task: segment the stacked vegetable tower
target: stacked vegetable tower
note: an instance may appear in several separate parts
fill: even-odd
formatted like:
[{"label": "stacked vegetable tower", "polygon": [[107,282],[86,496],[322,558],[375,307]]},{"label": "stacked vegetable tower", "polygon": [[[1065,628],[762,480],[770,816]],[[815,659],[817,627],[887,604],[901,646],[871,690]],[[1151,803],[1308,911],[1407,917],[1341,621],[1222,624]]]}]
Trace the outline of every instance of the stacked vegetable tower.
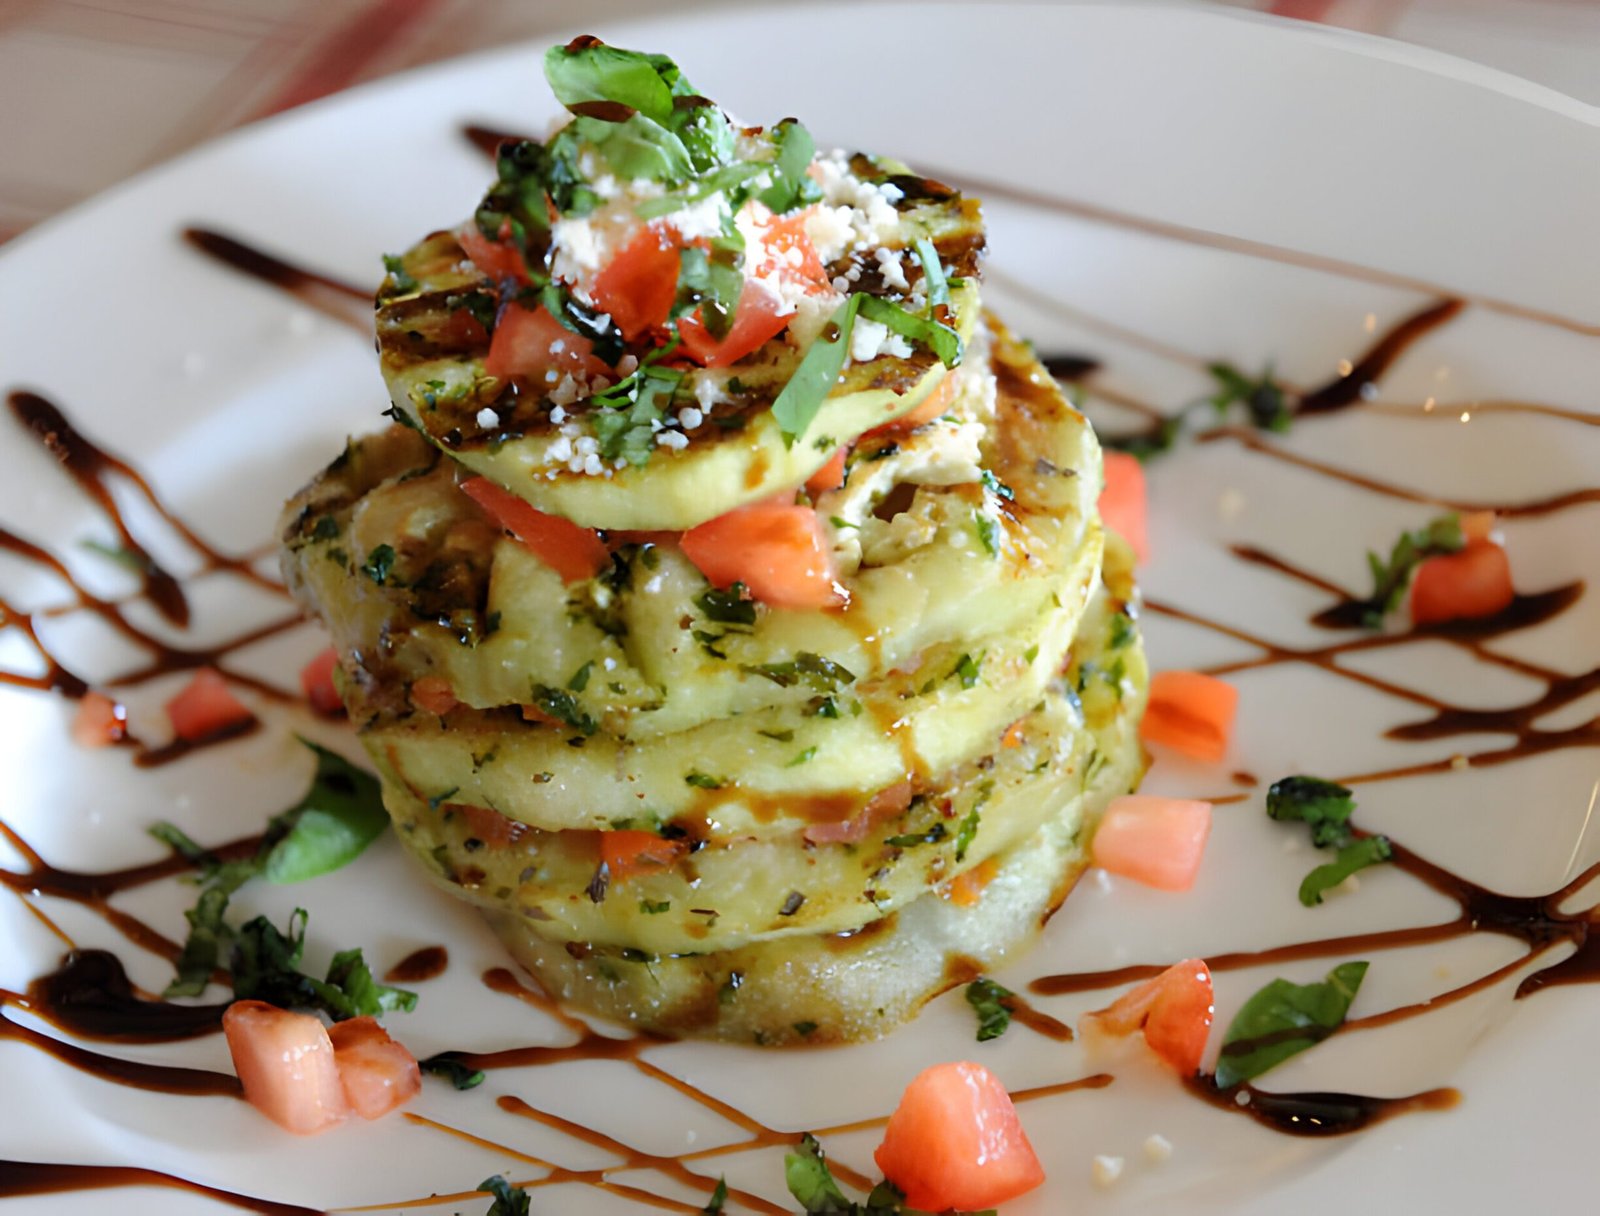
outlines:
[{"label": "stacked vegetable tower", "polygon": [[334,633],[344,699],[380,774],[399,837],[438,884],[481,907],[521,962],[563,1000],[656,1030],[765,1041],[872,1038],[912,1014],[925,999],[1024,945],[1072,886],[1098,809],[1138,780],[1136,727],[1146,685],[1128,557],[1098,525],[1099,450],[1091,429],[1025,347],[979,307],[978,271],[985,240],[976,202],[886,159],[817,153],[799,122],[744,129],[694,90],[669,60],[581,40],[548,53],[545,74],[573,118],[547,141],[502,143],[496,182],[468,225],[431,235],[392,264],[378,300],[378,343],[398,425],[348,447],[285,511],[284,564],[292,588]]}]

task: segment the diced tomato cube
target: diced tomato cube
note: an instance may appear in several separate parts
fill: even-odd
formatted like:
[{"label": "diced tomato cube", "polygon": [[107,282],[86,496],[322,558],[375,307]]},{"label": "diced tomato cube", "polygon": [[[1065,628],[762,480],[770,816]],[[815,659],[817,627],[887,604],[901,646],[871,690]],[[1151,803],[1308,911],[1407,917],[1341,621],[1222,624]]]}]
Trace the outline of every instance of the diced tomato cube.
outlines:
[{"label": "diced tomato cube", "polygon": [[830,459],[806,480],[805,489],[814,497],[840,488],[844,483],[848,447],[841,447],[834,452]]},{"label": "diced tomato cube", "polygon": [[1103,453],[1104,487],[1099,502],[1099,511],[1103,523],[1122,537],[1134,550],[1139,562],[1147,561],[1149,557],[1146,520],[1147,512],[1146,482],[1142,465],[1136,458],[1126,453],[1107,450]]},{"label": "diced tomato cube", "polygon": [[1419,625],[1439,623],[1460,619],[1477,619],[1494,615],[1508,608],[1515,598],[1508,559],[1504,549],[1491,541],[1474,541],[1458,552],[1426,558],[1416,569],[1410,593],[1410,609],[1413,622]]},{"label": "diced tomato cube", "polygon": [[416,1058],[402,1045],[393,1039],[373,1017],[365,1016],[336,1023],[328,1031],[344,1096],[349,1108],[364,1119],[375,1119],[408,1102],[421,1090],[421,1074]]},{"label": "diced tomato cube", "polygon": [[95,748],[108,746],[123,741],[128,735],[126,707],[103,693],[88,691],[80,700],[72,722],[71,731],[74,741],[84,747]]},{"label": "diced tomato cube", "polygon": [[1207,963],[1201,959],[1186,959],[1119,997],[1110,1007],[1084,1015],[1084,1029],[1121,1037],[1143,1028],[1147,1042],[1154,1052],[1186,1077],[1198,1073],[1214,1014],[1213,983]]},{"label": "diced tomato cube", "polygon": [[1125,795],[1114,799],[1100,820],[1092,842],[1092,861],[1103,869],[1162,890],[1180,892],[1193,887],[1211,826],[1211,803],[1147,795]]},{"label": "diced tomato cube", "polygon": [[595,303],[612,318],[627,340],[632,341],[654,328],[665,325],[676,297],[682,243],[671,229],[661,224],[651,224],[641,229],[601,270],[594,280],[592,293]]},{"label": "diced tomato cube", "polygon": [[242,729],[255,721],[253,712],[235,697],[222,675],[213,668],[200,668],[186,687],[166,703],[166,711],[175,733],[182,740],[193,743],[211,740]]},{"label": "diced tomato cube", "polygon": [[1194,758],[1210,762],[1220,761],[1226,753],[1238,704],[1238,689],[1218,678],[1191,671],[1163,671],[1154,674],[1151,680],[1147,708],[1141,724],[1141,735],[1148,742],[1163,744]]},{"label": "diced tomato cube", "polygon": [[995,1207],[1037,1187],[1044,1179],[1043,1169],[1023,1130],[1010,1096],[997,1078],[979,1063],[959,1062],[934,1065],[913,1079],[890,1118],[874,1158],[884,1175],[905,1194],[907,1207],[930,1212],[973,1211]]},{"label": "diced tomato cube", "polygon": [[248,1101],[274,1122],[297,1135],[316,1134],[345,1120],[349,1110],[332,1041],[322,1022],[315,1016],[290,1012],[257,1000],[235,1001],[224,1013],[222,1024],[232,1060]]},{"label": "diced tomato cube", "polygon": [[343,705],[335,684],[334,676],[338,661],[336,648],[329,647],[317,655],[301,670],[300,677],[303,690],[309,703],[316,712],[327,715],[334,715],[343,711]]},{"label": "diced tomato cube", "polygon": [[531,309],[519,303],[512,303],[503,309],[497,321],[484,364],[486,373],[503,380],[515,376],[522,376],[542,386],[548,375],[574,374],[591,377],[612,375],[612,369],[593,354],[592,343],[586,338],[567,329],[541,306]]},{"label": "diced tomato cube", "polygon": [[705,367],[718,368],[729,366],[751,353],[782,332],[793,315],[793,310],[784,310],[781,299],[769,286],[757,280],[747,280],[742,290],[729,331],[721,340],[714,337],[702,322],[699,312],[679,318],[678,329],[684,353]]},{"label": "diced tomato cube", "polygon": [[458,243],[480,272],[496,280],[509,278],[522,283],[530,281],[522,254],[511,241],[510,226],[508,221],[502,226],[499,239],[492,240],[481,232],[474,221],[466,224],[456,232]]},{"label": "diced tomato cube", "polygon": [[569,584],[590,578],[610,564],[610,554],[595,530],[585,528],[563,517],[543,512],[486,478],[475,477],[461,483],[460,489],[475,501],[503,528],[509,532]]},{"label": "diced tomato cube", "polygon": [[845,596],[837,581],[832,556],[821,521],[812,508],[774,500],[745,506],[696,526],[683,534],[680,547],[689,560],[718,588],[742,581],[757,600],[776,608],[821,608],[842,605]]}]

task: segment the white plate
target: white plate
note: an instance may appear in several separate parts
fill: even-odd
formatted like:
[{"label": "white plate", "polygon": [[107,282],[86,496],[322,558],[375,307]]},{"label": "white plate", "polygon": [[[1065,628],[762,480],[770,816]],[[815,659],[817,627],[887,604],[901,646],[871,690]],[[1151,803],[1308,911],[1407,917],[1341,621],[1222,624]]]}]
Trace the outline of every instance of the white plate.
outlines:
[{"label": "white plate", "polygon": [[[1600,131],[1589,107],[1462,62],[1369,39],[1183,9],[855,6],[687,18],[608,32],[614,41],[673,53],[700,87],[754,122],[801,114],[821,139],[885,151],[988,189],[992,244],[990,300],[1045,350],[1084,350],[1106,359],[1099,384],[1173,407],[1205,390],[1203,373],[1037,301],[1040,294],[1198,357],[1318,383],[1382,329],[1446,289],[1475,300],[1459,320],[1420,341],[1382,383],[1386,402],[1438,404],[1403,416],[1368,409],[1302,422],[1280,447],[1442,500],[1516,503],[1593,485],[1600,430],[1575,420],[1474,408],[1502,397],[1591,411],[1600,305]],[[384,405],[368,339],[284,295],[205,261],[177,240],[183,223],[210,224],[349,280],[376,282],[379,255],[468,213],[487,167],[457,134],[465,119],[536,129],[550,114],[534,48],[511,48],[364,89],[251,128],[124,186],[14,243],[0,259],[0,363],[6,383],[45,391],[105,445],[133,459],[211,541],[239,551],[265,542],[277,504]],[[958,992],[880,1045],[782,1054],[690,1044],[652,1050],[653,1063],[771,1127],[821,1129],[884,1114],[919,1067],[959,1056],[985,1061],[1015,1090],[1109,1070],[1116,1083],[1022,1105],[1050,1183],[1007,1212],[1142,1210],[1164,1199],[1189,1212],[1554,1209],[1586,1200],[1599,1061],[1589,1037],[1598,997],[1574,986],[1511,1002],[1508,981],[1437,1014],[1333,1040],[1265,1078],[1267,1087],[1397,1094],[1454,1084],[1463,1103],[1335,1140],[1292,1139],[1197,1102],[1138,1052],[1107,1062],[1019,1030],[980,1046]],[[1249,796],[1221,808],[1201,882],[1185,897],[1086,879],[1034,953],[1000,979],[1021,991],[1033,977],[1448,919],[1449,905],[1392,868],[1312,911],[1293,892],[1314,859],[1231,775],[1362,774],[1505,747],[1504,734],[1397,743],[1383,732],[1426,715],[1404,688],[1501,709],[1537,699],[1545,683],[1440,642],[1397,643],[1339,660],[1388,688],[1289,662],[1239,673],[1241,715],[1230,757],[1209,769],[1159,756],[1149,789]],[[295,1141],[234,1100],[156,1096],[101,1082],[13,1041],[0,1044],[0,1138],[7,1158],[139,1165],[252,1195],[314,1206],[385,1204],[468,1190],[490,1173],[540,1177],[534,1157],[575,1169],[606,1167],[617,1155],[495,1107],[506,1093],[664,1157],[742,1142],[748,1130],[622,1062],[497,1072],[470,1094],[429,1082],[414,1113],[485,1138],[476,1144],[402,1117]],[[1150,595],[1294,648],[1341,639],[1305,624],[1325,596],[1231,555],[1229,545],[1258,544],[1353,589],[1365,584],[1363,557],[1436,508],[1364,491],[1222,442],[1188,447],[1153,467]],[[310,766],[290,732],[340,733],[268,703],[260,734],[154,772],[68,745],[63,700],[9,689],[0,698],[9,747],[7,821],[53,862],[94,870],[159,855],[144,826],[168,817],[209,842],[249,832],[295,797]],[[1520,762],[1360,785],[1360,821],[1471,877],[1523,895],[1553,890],[1600,851],[1583,833],[1600,775],[1594,738]],[[417,1052],[562,1041],[552,1021],[478,981],[503,956],[470,914],[416,882],[387,841],[346,872],[299,888],[247,890],[241,911],[311,909],[312,966],[349,943],[385,967],[416,946],[448,943],[453,962],[396,1028]],[[110,531],[48,457],[6,422],[0,521],[57,552],[89,585],[126,595],[127,576],[79,546]],[[1354,1012],[1366,1015],[1455,986],[1516,955],[1505,940],[1485,936],[1425,950],[1378,952]],[[1600,578],[1593,503],[1508,521],[1507,541],[1520,590]],[[1492,643],[1501,655],[1572,675],[1595,665],[1600,616],[1592,593],[1556,621]],[[60,946],[18,897],[0,897],[0,986],[15,990],[56,963]],[[1250,644],[1149,612],[1150,651],[1158,668],[1230,663],[1258,653]],[[283,609],[216,576],[195,583],[196,632],[221,638]],[[100,630],[69,615],[40,620],[45,636],[91,678],[128,661]],[[117,947],[143,986],[159,991],[167,969],[79,907],[40,902],[81,944]],[[727,1152],[690,1165],[787,1206],[777,1151]],[[308,628],[241,655],[241,665],[284,681],[320,643]],[[119,904],[177,937],[189,891],[173,882],[121,896]],[[642,1211],[624,1195],[569,1182],[535,1200],[541,1211]],[[63,603],[61,584],[6,558],[3,597],[22,610]],[[127,1058],[227,1067],[215,1037],[175,1046],[102,1048]],[[135,1188],[114,1200],[132,1213],[213,1210],[209,1199]],[[1218,975],[1218,1021],[1223,1023],[1275,969]],[[835,1157],[869,1172],[872,1130],[823,1136]],[[704,1197],[657,1169],[613,1181],[700,1204]],[[131,695],[136,721],[155,724],[174,678]],[[1089,1172],[1096,1153],[1127,1158],[1120,1183],[1097,1190]],[[1593,694],[1540,719],[1558,731],[1594,717]],[[1084,204],[1075,215],[1006,198],[1003,185]],[[1068,1021],[1113,993],[1035,1001]],[[15,1200],[6,1210],[77,1211],[69,1195]],[[1191,229],[1224,234],[1246,252],[1170,239]],[[27,661],[15,628],[0,634],[0,661]],[[1158,1166],[1140,1148],[1157,1131],[1176,1147]],[[1295,979],[1321,975],[1325,959],[1281,968]],[[431,1210],[481,1212],[488,1201],[459,1198]],[[1140,231],[1112,211],[1176,227]]]}]

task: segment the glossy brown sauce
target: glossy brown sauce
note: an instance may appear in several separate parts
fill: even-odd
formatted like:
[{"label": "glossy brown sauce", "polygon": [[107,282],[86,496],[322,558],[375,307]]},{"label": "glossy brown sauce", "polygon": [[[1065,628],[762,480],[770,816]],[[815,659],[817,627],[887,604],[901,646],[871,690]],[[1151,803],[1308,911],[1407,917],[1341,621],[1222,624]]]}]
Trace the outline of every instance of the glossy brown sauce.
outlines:
[{"label": "glossy brown sauce", "polygon": [[441,945],[420,948],[407,955],[384,974],[384,982],[392,984],[412,984],[424,982],[437,978],[447,970],[449,959],[447,949]]},{"label": "glossy brown sauce", "polygon": [[9,1198],[133,1187],[160,1187],[201,1195],[239,1209],[268,1216],[324,1216],[321,1210],[247,1196],[144,1168],[31,1162],[0,1160],[0,1196]]},{"label": "glossy brown sauce", "polygon": [[[652,1156],[508,1095],[499,1099],[502,1109],[621,1155],[626,1165],[566,1173],[564,1178],[669,1210],[700,1209],[609,1179],[610,1172],[644,1168],[709,1194],[714,1178],[686,1164],[760,1146],[793,1144],[798,1133],[770,1128],[643,1058],[660,1038],[601,1034],[502,968],[484,975],[487,987],[549,1013],[574,1037],[568,1044],[448,1054],[473,1068],[497,1069],[599,1059],[623,1062],[746,1130],[749,1140],[674,1157]],[[1209,960],[1214,971],[1385,949],[1483,931],[1512,936],[1538,952],[1569,943],[1575,953],[1532,973],[1519,985],[1518,997],[1548,986],[1600,980],[1600,947],[1591,943],[1588,914],[1564,914],[1558,906],[1596,871],[1545,897],[1508,897],[1468,882],[1396,846],[1394,864],[1458,902],[1458,917],[1443,924],[1291,944],[1271,950],[1220,955]],[[153,560],[130,531],[107,487],[108,474],[129,481],[202,557],[201,575],[222,570],[274,589],[277,584],[254,571],[252,558],[215,551],[163,506],[138,471],[85,439],[55,406],[34,393],[13,393],[11,411],[104,511],[139,568],[143,597],[174,624],[189,619],[185,588]],[[22,994],[4,994],[3,1004],[26,1008],[79,1037],[153,1043],[214,1030],[220,1006],[180,1008],[137,994],[113,955],[82,950]],[[1194,1096],[1287,1133],[1321,1135],[1352,1130],[1407,1111],[1445,1109],[1458,1099],[1453,1089],[1388,1100],[1341,1094],[1269,1094],[1247,1086],[1221,1092],[1202,1077],[1188,1086]],[[172,959],[177,944],[107,902],[118,891],[179,874],[187,867],[177,858],[98,875],[48,866],[2,823],[0,830],[25,858],[27,870],[0,873],[0,882],[20,895],[49,894],[89,907],[140,947]],[[362,288],[299,266],[211,230],[196,228],[183,235],[196,250],[366,332],[372,296]],[[135,684],[170,671],[220,664],[235,648],[293,626],[294,617],[218,647],[186,649],[163,644],[127,620],[120,605],[94,598],[44,548],[6,531],[0,545],[68,582],[76,599],[70,608],[88,610],[149,652],[150,661],[109,685]],[[0,1037],[16,1039],[103,1079],[169,1093],[238,1095],[233,1076],[117,1060],[20,1026],[0,1011]],[[182,1187],[252,1211],[292,1216],[308,1209],[256,1200],[146,1171],[88,1166],[0,1163],[0,1195],[21,1195],[147,1184]],[[1400,738],[1434,738],[1499,728],[1518,737],[1517,749],[1555,746],[1533,720],[1593,688],[1592,678],[1542,673],[1551,683],[1541,705],[1507,708],[1488,727],[1483,712],[1432,704],[1434,717]],[[1302,411],[1312,415],[1350,406],[1417,338],[1460,313],[1460,301],[1446,300],[1407,319],[1380,339],[1345,377],[1300,397]],[[1290,261],[1374,281],[1420,286],[1402,278],[1130,217],[1056,199],[1027,198],[1043,206],[1176,239]],[[1566,612],[1584,591],[1575,585],[1519,599],[1496,621],[1434,634],[1476,650],[1485,639]],[[1434,503],[1422,494],[1286,452],[1258,433],[1229,427],[1203,438],[1236,441],[1263,454],[1392,498]],[[81,696],[88,685],[60,662],[39,637],[36,617],[0,602],[0,619],[26,636],[48,668],[44,676],[0,673],[5,682]],[[1153,607],[1260,645],[1264,662],[1309,662],[1328,666],[1344,650],[1392,643],[1365,637],[1310,651],[1288,651],[1171,605]],[[1155,973],[1161,964],[1038,979],[1031,990],[1052,995],[1113,986]],[[1531,502],[1439,504],[1462,510],[1493,509],[1507,515],[1542,515],[1600,499],[1600,489],[1584,489]],[[1057,1039],[1070,1038],[1070,1028],[1018,998],[1011,1012],[1018,1023]],[[1113,1078],[1100,1075],[1015,1092],[1018,1102],[1106,1087]],[[1477,299],[1486,307],[1586,333],[1600,329],[1494,300]],[[1428,1002],[1347,1023],[1350,1030],[1418,1014],[1453,999],[1459,989]],[[1085,355],[1056,360],[1056,373],[1069,381],[1092,375],[1098,363]],[[408,1119],[528,1160],[537,1160],[413,1114]],[[490,153],[507,134],[471,126],[464,134]],[[434,961],[421,950],[389,973],[416,982],[407,966],[426,972]],[[729,1194],[758,1211],[787,1211],[755,1196],[732,1190]],[[840,1180],[865,1189],[872,1180],[834,1162]],[[817,1131],[828,1135],[882,1124],[882,1118]],[[251,839],[216,850],[225,857],[254,851]],[[140,752],[146,764],[188,753],[158,750]],[[831,806],[813,808],[818,817],[848,817],[848,809]],[[261,692],[282,696],[282,690],[233,676]],[[1573,734],[1561,747],[1595,742]],[[989,193],[1028,196],[1003,185]],[[1235,774],[1238,785],[1253,785],[1250,774]]]}]

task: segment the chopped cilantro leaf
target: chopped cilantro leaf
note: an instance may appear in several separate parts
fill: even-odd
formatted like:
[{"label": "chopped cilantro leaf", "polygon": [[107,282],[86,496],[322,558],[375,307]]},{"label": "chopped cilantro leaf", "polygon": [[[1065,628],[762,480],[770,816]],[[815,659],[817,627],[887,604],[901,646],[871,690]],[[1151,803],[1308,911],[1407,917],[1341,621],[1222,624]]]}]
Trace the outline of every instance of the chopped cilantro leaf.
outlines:
[{"label": "chopped cilantro leaf", "polygon": [[740,670],[746,674],[759,675],[783,687],[790,687],[802,681],[820,692],[830,692],[854,682],[856,678],[848,669],[828,658],[809,652],[800,652],[792,662],[751,665],[741,665]]},{"label": "chopped cilantro leaf", "polygon": [[494,1175],[479,1183],[477,1190],[494,1195],[494,1201],[483,1216],[530,1216],[530,1197],[527,1191],[511,1184],[502,1175]]},{"label": "chopped cilantro leaf", "polygon": [[970,689],[976,686],[979,681],[981,664],[984,656],[982,652],[975,658],[967,653],[963,653],[957,661],[950,675],[958,679],[963,689]]},{"label": "chopped cilantro leaf", "polygon": [[723,788],[728,783],[726,778],[713,776],[699,771],[692,771],[684,777],[685,783],[693,787],[708,790],[715,790]]},{"label": "chopped cilantro leaf", "polygon": [[531,687],[533,704],[541,711],[549,716],[578,730],[585,736],[593,736],[598,729],[598,724],[578,703],[572,692],[535,683]]},{"label": "chopped cilantro leaf", "polygon": [[1002,481],[989,469],[981,469],[980,474],[980,481],[988,491],[1007,501],[1011,501],[1015,499],[1014,491]]},{"label": "chopped cilantro leaf", "polygon": [[333,956],[325,979],[319,981],[299,971],[307,916],[303,909],[296,909],[290,919],[287,933],[280,932],[265,916],[258,916],[238,930],[230,960],[236,999],[257,999],[286,1008],[304,1007],[321,1010],[337,1021],[360,1016],[374,1016],[394,1010],[411,1011],[417,1001],[416,994],[376,982],[358,949],[343,950]]},{"label": "chopped cilantro leaf", "polygon": [[574,692],[583,692],[586,688],[595,663],[591,660],[584,663],[567,683],[567,690]]},{"label": "chopped cilantro leaf", "polygon": [[964,860],[967,851],[977,834],[981,823],[980,808],[975,805],[971,811],[964,817],[958,828],[956,839],[955,856],[958,863]]},{"label": "chopped cilantro leaf", "polygon": [[1281,821],[1301,821],[1310,826],[1313,844],[1317,847],[1340,847],[1350,839],[1349,820],[1355,808],[1352,790],[1335,783],[1311,776],[1297,775],[1274,782],[1269,788],[1266,801],[1267,811],[1271,818]]},{"label": "chopped cilantro leaf", "polygon": [[808,762],[814,758],[818,750],[816,746],[809,746],[798,753],[787,763],[786,767],[795,767]]}]

